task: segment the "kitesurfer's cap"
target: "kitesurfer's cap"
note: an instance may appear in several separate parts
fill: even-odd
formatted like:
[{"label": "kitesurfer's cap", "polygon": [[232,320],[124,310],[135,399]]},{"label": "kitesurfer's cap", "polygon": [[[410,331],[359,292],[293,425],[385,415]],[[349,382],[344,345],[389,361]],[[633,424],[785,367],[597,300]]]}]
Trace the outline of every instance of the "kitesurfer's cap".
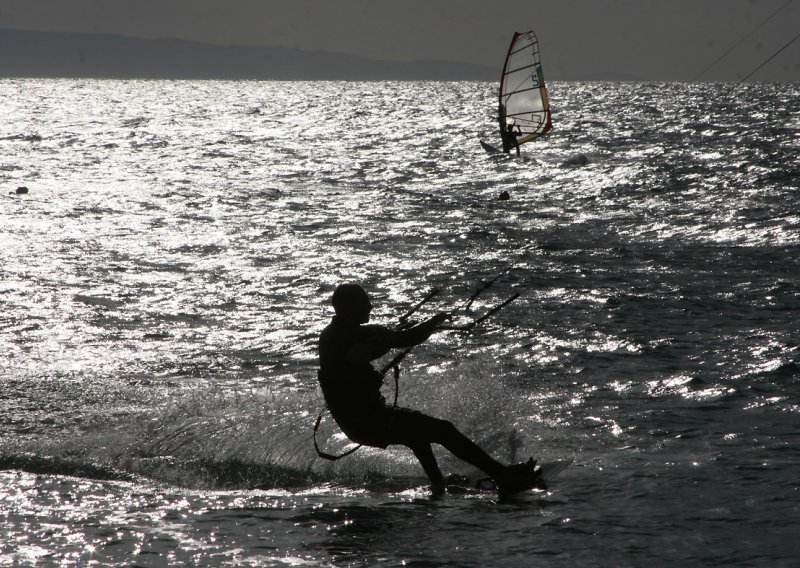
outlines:
[{"label": "kitesurfer's cap", "polygon": [[368,295],[360,285],[348,283],[339,285],[335,290],[332,297],[332,304],[337,315],[346,316],[360,314],[364,309],[371,310],[371,305]]}]

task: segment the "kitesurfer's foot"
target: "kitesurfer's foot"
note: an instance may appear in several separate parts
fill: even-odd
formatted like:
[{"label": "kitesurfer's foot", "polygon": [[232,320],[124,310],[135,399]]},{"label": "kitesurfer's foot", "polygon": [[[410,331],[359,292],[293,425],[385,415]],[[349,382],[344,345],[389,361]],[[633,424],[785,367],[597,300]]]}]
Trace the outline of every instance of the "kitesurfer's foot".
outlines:
[{"label": "kitesurfer's foot", "polygon": [[495,480],[497,485],[498,493],[507,495],[535,488],[546,488],[544,481],[541,477],[541,468],[536,468],[536,462],[532,457],[527,462],[506,467],[504,471]]},{"label": "kitesurfer's foot", "polygon": [[440,498],[444,496],[446,492],[446,485],[443,479],[442,481],[438,482],[432,482],[430,488],[431,486],[431,498]]},{"label": "kitesurfer's foot", "polygon": [[446,476],[446,485],[450,486],[453,485],[457,486],[466,487],[470,485],[470,480],[468,476],[460,474],[455,473],[451,473]]}]

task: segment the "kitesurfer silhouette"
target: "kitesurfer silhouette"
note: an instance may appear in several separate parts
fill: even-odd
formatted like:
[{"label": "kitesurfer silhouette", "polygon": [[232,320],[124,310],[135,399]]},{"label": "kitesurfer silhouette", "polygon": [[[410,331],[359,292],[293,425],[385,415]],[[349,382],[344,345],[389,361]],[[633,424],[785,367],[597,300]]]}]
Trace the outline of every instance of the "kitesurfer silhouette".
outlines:
[{"label": "kitesurfer silhouette", "polygon": [[379,325],[368,325],[372,305],[366,292],[359,284],[341,284],[335,290],[331,299],[336,314],[329,325],[322,331],[319,341],[319,380],[328,408],[339,426],[350,439],[357,443],[382,448],[396,444],[407,446],[416,456],[430,480],[433,494],[441,494],[445,489],[445,479],[436,461],[431,445],[438,443],[460,459],[480,469],[493,479],[500,493],[512,493],[536,486],[538,473],[532,459],[525,463],[509,466],[501,464],[459,431],[448,421],[435,418],[414,410],[388,405],[380,392],[383,375],[370,364],[394,348],[405,348],[419,344],[428,339],[450,315],[440,313],[420,323],[404,329],[393,329]]}]

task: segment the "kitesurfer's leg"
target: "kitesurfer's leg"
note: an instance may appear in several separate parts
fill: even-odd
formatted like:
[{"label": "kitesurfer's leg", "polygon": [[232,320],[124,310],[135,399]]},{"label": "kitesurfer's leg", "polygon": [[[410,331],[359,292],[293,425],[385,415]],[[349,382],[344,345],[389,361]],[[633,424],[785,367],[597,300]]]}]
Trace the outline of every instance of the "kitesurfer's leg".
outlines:
[{"label": "kitesurfer's leg", "polygon": [[[475,443],[459,431],[451,422],[431,417],[416,411],[404,409],[394,409],[393,414],[393,421],[391,429],[392,443],[404,444],[414,450],[416,456],[419,447],[425,445],[431,453],[430,444],[435,443],[442,446],[458,458],[474,466],[495,479],[503,474],[506,467],[494,459]],[[425,464],[417,455],[425,469]]]},{"label": "kitesurfer's leg", "polygon": [[452,423],[442,420],[437,420],[438,424],[432,433],[432,441],[444,447],[458,458],[480,469],[489,475],[494,477],[505,467],[490,456],[481,448],[458,430]]},{"label": "kitesurfer's leg", "polygon": [[431,487],[434,493],[438,494],[444,492],[446,481],[438,465],[430,444],[423,443],[414,445],[411,449],[419,461],[431,482]]},{"label": "kitesurfer's leg", "polygon": [[388,444],[402,444],[412,449],[431,480],[435,491],[438,478],[441,479],[441,473],[435,460],[430,444],[435,443],[441,445],[458,458],[476,467],[494,479],[500,491],[509,493],[535,486],[537,474],[534,461],[510,466],[506,466],[494,459],[448,421],[431,417],[416,411],[401,408],[391,410],[391,415]]}]

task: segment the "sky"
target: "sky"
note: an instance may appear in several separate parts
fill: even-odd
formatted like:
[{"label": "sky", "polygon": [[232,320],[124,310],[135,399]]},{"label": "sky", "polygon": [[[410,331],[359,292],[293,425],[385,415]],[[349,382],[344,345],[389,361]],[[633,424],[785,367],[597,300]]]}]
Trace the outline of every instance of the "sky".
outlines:
[{"label": "sky", "polygon": [[[467,62],[500,67],[513,31],[534,30],[539,38],[544,71],[551,79],[581,79],[604,78],[655,80],[691,80],[785,4],[789,4],[699,79],[737,81],[758,67],[800,33],[800,0],[0,0],[0,28],[47,31],[108,33],[147,38],[181,38],[209,43],[271,45],[317,51],[331,51],[381,59],[403,60],[430,59]],[[774,81],[800,81],[800,38],[754,74],[751,80]]]}]

